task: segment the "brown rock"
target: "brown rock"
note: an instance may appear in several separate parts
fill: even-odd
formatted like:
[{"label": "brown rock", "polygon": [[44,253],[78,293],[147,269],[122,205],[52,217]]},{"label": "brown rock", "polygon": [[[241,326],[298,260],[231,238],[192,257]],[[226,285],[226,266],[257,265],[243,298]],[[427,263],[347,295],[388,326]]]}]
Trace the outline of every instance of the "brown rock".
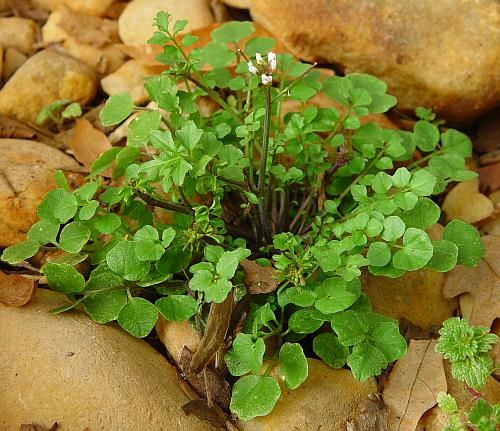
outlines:
[{"label": "brown rock", "polygon": [[7,17],[5,18],[0,18],[0,45],[4,47],[4,48],[11,47],[15,48],[24,53],[29,54],[33,49],[36,37],[37,28],[35,22],[31,19],[16,17]]},{"label": "brown rock", "polygon": [[63,9],[53,12],[49,17],[42,30],[43,42],[47,45],[53,43],[60,43],[64,51],[81,61],[101,74],[108,74],[119,68],[124,62],[125,54],[115,44],[119,43],[117,22]]},{"label": "brown rock", "polygon": [[104,91],[110,96],[124,92],[128,92],[132,97],[135,104],[144,104],[148,99],[148,95],[146,90],[144,87],[144,77],[154,75],[155,71],[151,68],[145,66],[137,60],[129,60],[123,64],[120,68],[113,73],[107,76],[101,80],[101,85]]},{"label": "brown rock", "polygon": [[0,91],[0,113],[9,116],[14,116],[23,121],[34,122],[38,114],[43,107],[59,99],[69,99],[84,105],[91,101],[95,94],[97,84],[93,73],[87,66],[72,58],[48,49],[37,53],[22,65]]},{"label": "brown rock", "polygon": [[[243,431],[271,431],[310,430],[346,430],[347,421],[354,418],[361,412],[369,393],[377,391],[377,386],[373,378],[363,382],[355,381],[350,371],[342,369],[332,369],[319,360],[313,359],[308,359],[309,369],[309,375],[306,381],[296,389],[291,390],[282,385],[281,387],[282,395],[272,412],[267,417],[259,417],[246,422],[239,422],[239,428]],[[280,371],[276,369],[270,373],[275,376]]]},{"label": "brown rock", "polygon": [[54,176],[54,169],[70,170],[77,169],[79,165],[70,157],[59,151],[46,145],[33,141],[17,139],[0,139],[0,200],[0,247],[5,247],[24,240],[28,230],[38,219],[36,212],[37,206],[47,192],[56,187]]},{"label": "brown rock", "polygon": [[362,283],[363,289],[370,297],[374,311],[400,320],[404,318],[423,329],[434,329],[440,327],[444,320],[454,315],[454,311],[459,307],[456,299],[447,299],[443,296],[442,287],[444,280],[444,274],[426,269],[406,273],[403,277],[395,279],[375,276],[366,273],[362,275]]},{"label": "brown rock", "polygon": [[170,19],[172,24],[177,20],[188,19],[189,23],[185,30],[186,32],[207,26],[213,23],[213,19],[208,0],[133,0],[125,9],[118,20],[120,38],[125,44],[134,45],[142,45],[147,43],[157,28],[152,24],[157,12],[163,10],[173,15]]},{"label": "brown rock", "polygon": [[455,122],[467,122],[494,107],[500,102],[500,82],[498,78],[500,69],[500,4],[494,0],[468,0],[460,3],[450,0],[438,2],[427,0],[416,2],[403,2],[396,0],[363,0],[355,2],[347,0],[313,0],[306,2],[299,0],[250,0],[250,11],[254,20],[281,40],[289,50],[301,58],[322,63],[334,63],[347,71],[370,73],[388,82],[389,92],[398,98],[399,108],[412,111],[419,106],[431,107],[439,116]]},{"label": "brown rock", "polygon": [[0,307],[0,336],[3,341],[0,357],[0,378],[2,385],[0,392],[0,428],[6,430],[16,430],[24,423],[37,423],[50,426],[57,420],[61,431],[99,430],[184,431],[207,431],[212,429],[208,423],[184,414],[181,408],[188,400],[176,382],[176,375],[171,365],[144,341],[131,337],[115,325],[102,326],[93,322],[81,312],[71,312],[55,316],[48,314],[49,310],[64,303],[64,296],[50,291],[39,289],[33,302],[21,308]]},{"label": "brown rock", "polygon": [[223,3],[231,7],[242,9],[248,9],[250,6],[250,1],[248,0],[222,0]]},{"label": "brown rock", "polygon": [[5,81],[10,78],[15,71],[28,59],[28,57],[15,48],[8,48],[5,50],[5,54],[3,62],[3,67],[1,73],[1,77],[3,81]]},{"label": "brown rock", "polygon": [[191,352],[195,352],[198,347],[201,337],[197,335],[188,321],[178,322],[171,322],[166,320],[160,316],[156,325],[156,331],[159,338],[165,346],[167,350],[177,364],[179,364],[184,346],[188,347]]},{"label": "brown rock", "polygon": [[32,0],[33,3],[49,11],[54,11],[66,7],[74,11],[96,16],[104,16],[109,7],[116,1],[114,0]]}]

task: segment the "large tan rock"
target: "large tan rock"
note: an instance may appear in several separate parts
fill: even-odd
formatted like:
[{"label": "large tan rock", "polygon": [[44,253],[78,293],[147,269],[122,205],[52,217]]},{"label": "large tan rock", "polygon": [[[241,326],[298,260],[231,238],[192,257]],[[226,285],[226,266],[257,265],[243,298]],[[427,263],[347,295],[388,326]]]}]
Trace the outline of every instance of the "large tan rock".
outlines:
[{"label": "large tan rock", "polygon": [[80,62],[70,57],[52,50],[47,49],[37,53],[22,65],[9,80],[0,91],[0,114],[15,117],[26,122],[34,122],[38,114],[43,107],[59,99],[69,99],[80,103],[84,105],[91,101],[95,95],[97,84],[93,71]]},{"label": "large tan rock", "polygon": [[116,45],[119,41],[117,25],[115,21],[87,15],[64,9],[53,12],[49,17],[42,30],[43,41],[45,45],[58,42],[66,52],[90,67],[100,74],[108,74],[119,68],[124,62],[125,55]]},{"label": "large tan rock", "polygon": [[201,337],[197,335],[188,321],[178,322],[170,322],[160,316],[156,325],[156,331],[159,338],[166,348],[168,352],[172,357],[176,363],[180,363],[181,355],[185,345],[190,351],[194,352],[198,347]]},{"label": "large tan rock", "polygon": [[110,96],[124,92],[128,92],[131,96],[135,104],[142,105],[148,100],[148,95],[144,85],[145,82],[144,77],[155,75],[153,68],[143,65],[140,61],[132,59],[125,62],[119,69],[105,77],[101,81],[102,89]]},{"label": "large tan rock", "polygon": [[500,3],[495,0],[466,0],[459,2],[452,0],[433,1],[367,0],[354,1],[346,0],[273,0],[250,0],[250,11],[254,20],[281,40],[291,52],[306,60],[337,64],[348,71],[371,73],[386,81],[391,94],[397,96],[400,109],[411,110],[423,105],[432,108],[442,117],[455,122],[469,121],[500,103]]},{"label": "large tan rock", "polygon": [[[278,401],[273,411],[267,416],[239,423],[239,429],[243,431],[279,431],[302,430],[315,430],[334,431],[346,429],[347,421],[352,419],[360,413],[367,399],[369,392],[377,392],[377,386],[373,378],[363,382],[355,381],[350,371],[342,369],[332,369],[319,360],[313,359],[308,359],[309,369],[309,375],[306,381],[297,389],[291,390],[281,385],[282,396]],[[271,375],[277,374],[278,370],[271,371]]]},{"label": "large tan rock", "polygon": [[12,47],[18,49],[18,50],[27,54],[32,51],[36,38],[37,27],[34,21],[30,19],[17,17],[7,17],[5,18],[0,18],[0,46],[5,47],[3,48]]},{"label": "large tan rock", "polygon": [[32,0],[33,3],[49,11],[54,11],[66,7],[74,11],[97,16],[104,16],[109,8],[116,0]]},{"label": "large tan rock", "polygon": [[21,308],[0,306],[0,336],[2,343],[0,354],[0,430],[18,430],[22,423],[36,423],[50,427],[56,420],[61,431],[105,430],[140,431],[207,431],[212,429],[208,423],[184,414],[180,406],[189,401],[177,384],[173,367],[158,353],[145,342],[130,336],[115,325],[102,326],[93,322],[83,313],[71,312],[56,316],[48,314],[49,310],[64,303],[64,296],[50,291],[39,289],[33,302]]},{"label": "large tan rock", "polygon": [[144,45],[157,29],[153,24],[154,19],[158,11],[165,11],[172,14],[171,21],[172,25],[177,20],[185,19],[190,20],[185,30],[186,32],[207,26],[213,23],[214,21],[208,0],[133,0],[125,9],[118,20],[120,38],[125,44],[134,45]]},{"label": "large tan rock", "polygon": [[444,280],[444,274],[427,269],[410,272],[399,278],[393,279],[385,277],[380,277],[365,273],[362,277],[362,288],[369,295],[375,312],[401,320],[403,318],[424,329],[435,329],[441,326],[442,322],[453,315],[458,306],[456,298],[446,299],[441,291]]},{"label": "large tan rock", "polygon": [[24,240],[29,229],[38,219],[36,212],[37,206],[47,192],[56,187],[54,176],[54,169],[70,170],[77,169],[79,165],[70,157],[60,151],[38,142],[18,139],[0,139],[0,247],[5,247]]}]

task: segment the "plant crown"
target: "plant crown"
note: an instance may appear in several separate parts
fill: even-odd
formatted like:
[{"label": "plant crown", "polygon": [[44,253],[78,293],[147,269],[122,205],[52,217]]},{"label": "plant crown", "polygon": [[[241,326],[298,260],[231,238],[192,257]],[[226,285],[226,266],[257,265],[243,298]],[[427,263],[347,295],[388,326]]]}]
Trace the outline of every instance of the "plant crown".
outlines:
[{"label": "plant crown", "polygon": [[[335,369],[348,365],[357,380],[369,379],[407,352],[396,320],[373,312],[367,295],[362,292],[360,278],[363,269],[374,275],[394,278],[425,267],[445,273],[458,264],[474,267],[484,251],[476,228],[454,219],[445,228],[441,238],[431,240],[425,230],[440,220],[440,208],[430,197],[442,193],[450,182],[470,180],[477,175],[466,168],[464,160],[472,154],[471,140],[452,128],[441,133],[431,111],[421,109],[413,132],[383,128],[370,120],[370,115],[384,113],[397,104],[384,82],[367,74],[349,74],[343,77],[324,73],[285,54],[273,55],[274,39],[254,36],[252,22],[229,22],[212,31],[211,41],[202,46],[197,36],[182,33],[187,21],[170,22],[170,14],[160,11],[155,20],[158,30],[148,42],[163,48],[157,59],[167,67],[162,74],[146,78],[145,87],[153,104],[138,108],[127,92],[110,97],[99,115],[104,126],[115,126],[130,118],[126,146],[115,146],[94,161],[87,183],[72,191],[61,171],[56,174],[58,188],[49,192],[37,208],[40,220],[28,231],[27,240],[6,249],[1,259],[14,265],[35,255],[39,250],[56,249],[66,253],[40,268],[51,288],[67,295],[73,304],[54,310],[60,312],[81,304],[96,323],[116,322],[135,337],[147,337],[160,315],[172,323],[189,319],[204,329],[210,304],[222,304],[230,295],[247,317],[233,332],[232,342],[222,353],[229,373],[238,378],[232,389],[231,409],[242,421],[270,413],[281,394],[278,378],[291,390],[301,385],[309,373],[304,348]],[[241,263],[256,261],[258,276],[272,272],[275,289],[262,291],[260,282],[249,288]],[[85,260],[93,266],[86,277],[76,267]],[[218,107],[210,112],[201,108],[208,98]],[[318,98],[329,101],[329,107],[316,106]],[[276,349],[266,348],[266,340],[273,338]]]}]

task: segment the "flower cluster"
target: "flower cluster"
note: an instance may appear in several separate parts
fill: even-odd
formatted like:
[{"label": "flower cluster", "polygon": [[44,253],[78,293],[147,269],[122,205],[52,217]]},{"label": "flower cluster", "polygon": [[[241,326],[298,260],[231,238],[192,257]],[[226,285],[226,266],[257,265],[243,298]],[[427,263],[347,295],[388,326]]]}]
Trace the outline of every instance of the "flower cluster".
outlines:
[{"label": "flower cluster", "polygon": [[267,56],[267,60],[265,61],[260,53],[256,53],[256,65],[251,61],[248,62],[248,69],[251,74],[257,75],[261,75],[261,81],[263,85],[270,85],[272,82],[272,73],[276,70],[277,64],[276,54],[273,52],[269,52]]}]

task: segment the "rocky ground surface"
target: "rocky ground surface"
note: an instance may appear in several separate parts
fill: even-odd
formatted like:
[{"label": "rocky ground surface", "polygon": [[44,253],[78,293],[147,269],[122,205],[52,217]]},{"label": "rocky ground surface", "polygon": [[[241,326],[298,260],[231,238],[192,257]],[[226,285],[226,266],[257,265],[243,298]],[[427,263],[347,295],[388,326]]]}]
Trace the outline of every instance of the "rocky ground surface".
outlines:
[{"label": "rocky ground surface", "polygon": [[[347,370],[335,370],[314,359],[309,359],[310,378],[294,392],[282,387],[282,397],[271,415],[244,423],[199,419],[183,407],[198,397],[175,370],[184,346],[195,351],[199,339],[190,326],[159,321],[156,333],[167,349],[149,339],[164,356],[156,352],[147,342],[130,337],[113,325],[101,326],[77,311],[52,317],[47,311],[62,302],[61,296],[39,288],[26,307],[0,306],[0,430],[18,430],[22,424],[38,424],[41,431],[57,422],[60,430],[208,430],[220,428],[245,431],[317,430],[382,431],[439,431],[446,421],[435,405],[435,394],[447,389],[464,409],[474,401],[469,390],[452,378],[448,362],[426,355],[444,319],[459,314],[500,334],[500,109],[500,60],[500,5],[497,0],[433,1],[404,2],[393,0],[357,1],[295,0],[0,0],[0,248],[23,240],[29,227],[37,220],[36,207],[46,191],[54,187],[53,169],[63,169],[74,184],[81,182],[93,159],[126,136],[126,125],[113,130],[100,125],[97,114],[106,96],[129,91],[137,104],[148,104],[142,78],[162,71],[154,59],[154,50],[145,43],[153,32],[152,20],[158,10],[167,10],[177,19],[189,19],[189,29],[206,35],[220,22],[231,19],[251,19],[297,57],[330,67],[325,73],[366,72],[384,79],[399,102],[398,111],[373,119],[386,128],[412,128],[414,108],[425,105],[472,137],[476,153],[469,165],[480,173],[478,179],[456,185],[440,202],[447,220],[457,218],[474,224],[485,236],[487,253],[476,269],[457,268],[447,275],[421,270],[393,280],[363,276],[363,286],[377,312],[397,318],[410,345],[409,356],[379,378],[357,383]],[[61,98],[79,102],[85,110],[82,118],[54,129],[34,125],[41,108]],[[416,363],[429,368],[427,386],[431,394],[405,393],[420,376],[412,371]],[[500,402],[500,383],[492,376],[482,395],[491,402]],[[408,403],[428,406],[419,412],[401,409],[399,399],[406,397]],[[4,280],[6,276],[0,269],[0,289],[12,288]],[[311,102],[321,107],[330,102],[317,98]],[[214,109],[207,102],[199,109]],[[499,360],[499,347],[491,352]]]}]

